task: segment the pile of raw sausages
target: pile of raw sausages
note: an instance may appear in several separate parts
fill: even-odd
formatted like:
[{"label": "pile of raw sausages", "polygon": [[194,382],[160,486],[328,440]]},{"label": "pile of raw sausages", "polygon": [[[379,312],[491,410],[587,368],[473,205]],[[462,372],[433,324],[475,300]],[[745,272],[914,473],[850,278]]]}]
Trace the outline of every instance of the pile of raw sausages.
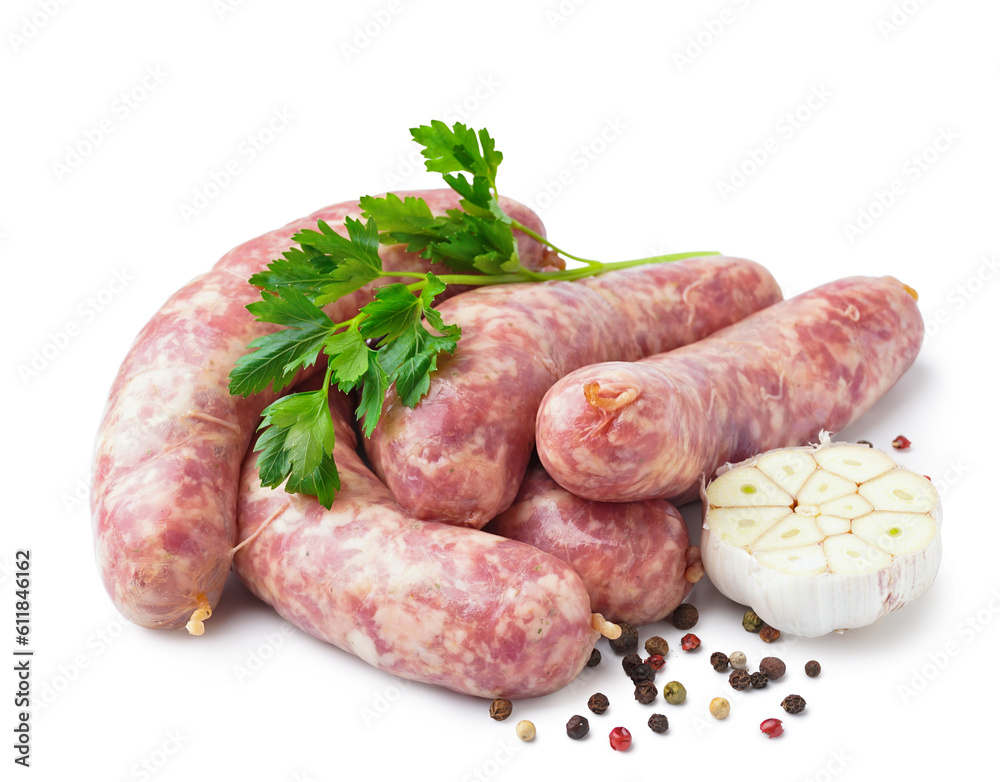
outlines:
[{"label": "pile of raw sausages", "polygon": [[[415,408],[405,408],[389,390],[383,417],[365,448],[371,469],[359,457],[349,399],[332,390],[341,490],[329,511],[311,497],[261,488],[250,444],[262,409],[275,398],[269,391],[246,399],[228,394],[228,373],[249,342],[274,327],[256,322],[244,307],[260,295],[246,280],[289,246],[292,234],[322,219],[336,226],[359,212],[356,202],[337,204],[242,245],[171,297],[137,337],[114,382],[95,448],[92,505],[97,557],[103,581],[121,613],[140,625],[202,632],[231,566],[250,589],[295,625],[391,673],[478,696],[528,697],[558,690],[580,673],[599,634],[617,630],[603,618],[643,625],[670,614],[702,574],[698,553],[670,499],[689,500],[692,487],[722,463],[844,427],[871,406],[914,360],[922,335],[920,316],[907,289],[891,278],[850,278],[784,302],[772,275],[751,261],[715,256],[621,270],[573,282],[491,286],[460,293],[438,306],[445,320],[463,327],[456,354],[441,357],[428,394]],[[381,248],[384,268],[427,270],[427,264],[394,246]],[[346,320],[374,294],[370,286],[329,306],[334,320]],[[540,244],[518,236],[524,266],[541,269],[555,260]],[[451,191],[418,192],[437,213],[457,206]],[[544,232],[537,216],[513,201],[503,207],[533,231]]]}]

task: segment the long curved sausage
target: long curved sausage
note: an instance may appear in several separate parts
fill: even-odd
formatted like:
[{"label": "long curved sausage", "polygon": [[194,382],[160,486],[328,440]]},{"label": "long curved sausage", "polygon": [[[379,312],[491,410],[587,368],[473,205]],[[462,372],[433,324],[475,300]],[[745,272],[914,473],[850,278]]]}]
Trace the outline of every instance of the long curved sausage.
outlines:
[{"label": "long curved sausage", "polygon": [[393,388],[388,390],[382,418],[364,447],[375,470],[403,509],[420,518],[480,528],[512,503],[533,450],[535,413],[544,393],[559,378],[579,366],[610,359],[632,360],[695,341],[782,298],[777,284],[766,270],[752,261],[725,257],[707,257],[677,262],[635,267],[576,281],[526,285],[497,285],[460,294],[439,308],[445,322],[460,324],[463,336],[453,355],[440,357],[427,394],[413,409],[402,406]]},{"label": "long curved sausage", "polygon": [[261,487],[255,466],[258,454],[249,453],[244,468],[239,499],[239,535],[242,542],[234,560],[235,571],[248,588],[296,627],[395,675],[482,697],[526,698],[551,693],[571,681],[587,663],[604,621],[592,613],[588,594],[577,573],[561,561],[530,546],[480,531],[417,520],[400,511],[386,489],[359,458],[345,397],[335,390],[330,396],[336,435],[334,454],[342,486],[329,511],[314,498]]},{"label": "long curved sausage", "polygon": [[512,505],[487,525],[483,530],[532,545],[563,560],[581,576],[590,596],[592,610],[612,621],[641,626],[663,619],[680,604],[703,574],[699,548],[691,546],[685,520],[669,502],[659,500],[625,503],[605,503],[586,500],[566,491],[552,480],[537,461],[533,461]]},{"label": "long curved sausage", "polygon": [[698,343],[632,363],[610,362],[580,369],[554,384],[539,407],[536,432],[539,457],[551,476],[566,489],[589,499],[618,502],[660,497],[680,503],[696,498],[702,475],[711,476],[718,467],[771,449],[814,442],[821,430],[838,431],[858,418],[897,381],[918,355],[924,328],[912,291],[894,278],[851,277],[823,285],[762,311]]},{"label": "long curved sausage", "polygon": [[[230,567],[236,534],[236,498],[240,465],[263,408],[276,398],[270,390],[246,399],[229,395],[228,374],[250,341],[277,328],[258,321],[244,308],[261,294],[246,280],[290,247],[292,234],[324,220],[340,231],[345,216],[361,217],[358,203],[353,201],[334,205],[242,244],[225,255],[209,272],[198,277],[172,295],[138,335],[115,378],[96,440],[92,480],[92,514],[96,554],[102,579],[120,613],[133,622],[151,628],[189,627],[197,635],[217,602]],[[374,294],[372,284],[332,304],[327,311],[336,322],[352,317]],[[395,245],[380,250],[385,269],[428,269],[430,265]],[[458,197],[449,189],[401,194],[422,196],[436,213],[458,207]],[[523,265],[537,269],[549,260],[547,252],[534,240],[518,236]],[[539,219],[524,206],[508,200],[504,208],[535,230],[542,230]]]}]

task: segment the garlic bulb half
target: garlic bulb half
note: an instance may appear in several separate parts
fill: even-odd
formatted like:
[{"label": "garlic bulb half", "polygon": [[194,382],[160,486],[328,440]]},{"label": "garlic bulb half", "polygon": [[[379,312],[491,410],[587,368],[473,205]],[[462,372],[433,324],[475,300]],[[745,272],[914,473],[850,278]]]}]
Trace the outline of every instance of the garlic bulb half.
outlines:
[{"label": "garlic bulb half", "polygon": [[724,596],[752,608],[767,624],[789,634],[810,637],[869,624],[920,597],[932,584],[940,565],[942,549],[940,532],[941,510],[937,492],[929,479],[899,466],[888,454],[861,444],[832,443],[824,432],[818,446],[777,449],[722,469],[703,491],[705,513],[700,547],[706,574]]}]

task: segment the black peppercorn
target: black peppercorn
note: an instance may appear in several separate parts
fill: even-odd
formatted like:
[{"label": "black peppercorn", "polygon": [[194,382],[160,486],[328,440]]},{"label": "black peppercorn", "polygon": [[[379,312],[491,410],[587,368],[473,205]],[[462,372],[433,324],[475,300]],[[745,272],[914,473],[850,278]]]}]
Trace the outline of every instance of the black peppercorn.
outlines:
[{"label": "black peppercorn", "polygon": [[642,659],[638,654],[633,652],[626,655],[622,660],[622,667],[627,676],[631,677],[633,671],[637,665],[642,664]]},{"label": "black peppercorn", "polygon": [[729,676],[729,683],[734,689],[742,691],[748,689],[750,686],[750,673],[745,669],[734,669]]},{"label": "black peppercorn", "polygon": [[673,611],[670,621],[678,630],[688,630],[696,625],[699,617],[698,609],[693,605],[688,603],[682,603]]},{"label": "black peppercorn", "polygon": [[634,692],[634,697],[639,703],[646,704],[652,703],[658,697],[658,687],[651,681],[641,681],[636,684]]},{"label": "black peppercorn", "polygon": [[588,701],[588,707],[594,714],[603,714],[609,708],[609,700],[603,693],[595,693]]},{"label": "black peppercorn", "polygon": [[766,657],[761,660],[759,670],[766,675],[768,679],[773,680],[779,679],[785,674],[786,668],[785,663],[780,659],[776,657]]},{"label": "black peppercorn", "polygon": [[711,656],[710,661],[714,669],[718,672],[724,672],[729,668],[730,664],[729,655],[722,652],[714,652]]},{"label": "black peppercorn", "polygon": [[769,679],[764,673],[759,671],[751,674],[750,677],[750,686],[756,689],[762,689],[767,686]]},{"label": "black peppercorn", "polygon": [[669,726],[667,717],[662,714],[653,714],[649,719],[647,724],[654,733],[664,733],[668,730]]},{"label": "black peppercorn", "polygon": [[667,641],[659,636],[653,636],[645,642],[645,649],[649,655],[659,655],[663,657],[667,656],[669,649]]},{"label": "black peppercorn", "polygon": [[806,702],[800,695],[792,694],[784,698],[781,704],[782,708],[787,712],[791,714],[796,714],[801,712],[805,709]]},{"label": "black peppercorn", "polygon": [[655,671],[651,666],[645,663],[641,663],[634,667],[630,675],[631,680],[635,685],[642,681],[653,681],[655,678]]},{"label": "black peppercorn", "polygon": [[811,660],[806,663],[805,668],[805,672],[807,676],[812,677],[817,677],[821,671],[821,667],[820,663],[814,660]]},{"label": "black peppercorn", "polygon": [[601,661],[601,653],[596,648],[592,650],[590,658],[585,666],[591,668],[598,666]]},{"label": "black peppercorn", "polygon": [[625,654],[634,651],[638,645],[638,634],[635,628],[631,625],[625,622],[618,622],[621,632],[619,637],[609,641],[612,650],[619,654]]},{"label": "black peppercorn", "polygon": [[502,721],[509,717],[512,712],[512,704],[510,700],[498,698],[491,703],[489,713],[491,718],[498,721]]},{"label": "black peppercorn", "polygon": [[583,738],[589,731],[589,723],[587,719],[579,715],[573,715],[567,723],[566,728],[567,735],[571,738],[577,740]]}]

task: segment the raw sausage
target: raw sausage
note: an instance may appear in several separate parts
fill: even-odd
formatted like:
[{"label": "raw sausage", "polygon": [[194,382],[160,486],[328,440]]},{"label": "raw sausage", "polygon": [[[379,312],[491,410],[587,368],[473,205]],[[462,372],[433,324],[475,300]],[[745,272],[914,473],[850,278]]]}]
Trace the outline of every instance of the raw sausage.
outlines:
[{"label": "raw sausage", "polygon": [[893,278],[852,277],[833,282],[774,305],[698,343],[633,363],[613,362],[583,368],[566,376],[549,390],[538,411],[536,432],[539,457],[551,476],[566,489],[589,499],[618,502],[661,497],[680,503],[696,498],[702,475],[711,476],[718,467],[775,448],[814,442],[822,429],[838,431],[858,418],[897,381],[915,359],[923,337],[923,324],[911,290]]},{"label": "raw sausage", "polygon": [[629,503],[607,503],[585,500],[564,490],[550,478],[538,462],[533,460],[513,504],[485,527],[486,531],[530,544],[563,560],[580,575],[589,593],[593,610],[616,622],[623,621],[637,627],[663,619],[680,604],[703,574],[699,548],[691,545],[685,520],[671,504],[661,499]]},{"label": "raw sausage", "polygon": [[[236,497],[240,465],[263,408],[276,398],[270,390],[246,399],[229,395],[228,374],[250,341],[278,327],[257,322],[244,307],[259,298],[259,290],[246,281],[290,246],[290,236],[322,219],[341,231],[345,216],[361,216],[355,201],[334,205],[245,243],[226,254],[211,271],[190,282],[169,299],[138,335],[114,380],[96,441],[92,480],[92,514],[96,553],[102,579],[116,606],[131,621],[150,628],[177,628],[190,621],[189,629],[197,634],[218,600],[230,566],[236,534]],[[372,297],[373,285],[333,303],[327,311],[336,322],[349,318]],[[381,250],[385,269],[417,268],[424,271],[430,266],[396,245]],[[535,241],[520,235],[519,247],[524,265],[537,269],[549,260],[547,252]],[[435,212],[458,207],[458,198],[450,189],[412,193],[424,197]],[[525,207],[509,201],[504,205],[517,219],[540,231],[539,219]]]},{"label": "raw sausage", "polygon": [[395,675],[483,697],[525,698],[551,693],[573,680],[589,659],[603,620],[592,614],[588,593],[577,574],[565,563],[530,546],[480,531],[417,520],[400,511],[386,489],[360,460],[344,396],[335,391],[330,393],[336,434],[334,455],[342,485],[329,511],[314,498],[261,487],[255,467],[257,454],[250,453],[244,466],[239,499],[239,537],[246,545],[235,553],[234,568],[245,585],[296,627]]},{"label": "raw sausage", "polygon": [[782,298],[777,284],[766,270],[751,261],[724,257],[709,257],[629,268],[571,282],[493,286],[462,293],[440,307],[445,323],[459,323],[463,334],[454,355],[440,357],[427,394],[413,409],[404,407],[391,387],[381,419],[365,447],[372,465],[403,509],[419,518],[480,528],[512,503],[532,453],[536,409],[547,388],[573,368],[613,358],[632,360],[697,340]]}]

